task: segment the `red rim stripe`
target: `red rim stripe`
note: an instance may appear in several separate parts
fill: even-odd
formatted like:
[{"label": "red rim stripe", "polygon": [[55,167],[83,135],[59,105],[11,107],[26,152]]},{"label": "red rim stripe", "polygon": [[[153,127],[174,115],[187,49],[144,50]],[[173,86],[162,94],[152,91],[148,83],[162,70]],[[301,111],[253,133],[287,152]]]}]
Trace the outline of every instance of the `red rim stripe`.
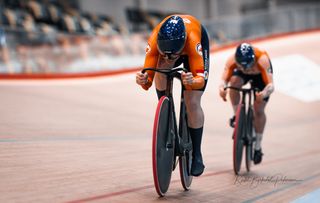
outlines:
[{"label": "red rim stripe", "polygon": [[236,124],[234,128],[233,141],[234,139],[233,148],[233,161],[234,169],[236,169],[236,157],[237,139],[238,139],[237,135],[237,131],[239,123],[241,109],[243,105],[241,104],[239,104],[237,108],[236,115],[236,121],[235,119]]},{"label": "red rim stripe", "polygon": [[163,194],[160,190],[159,181],[158,183],[157,167],[157,163],[156,159],[157,155],[156,149],[157,151],[157,135],[158,129],[159,119],[161,108],[163,104],[165,99],[169,99],[165,96],[162,96],[159,101],[157,107],[154,122],[153,132],[152,147],[152,156],[153,174],[154,183],[157,193],[162,196],[163,196]]}]

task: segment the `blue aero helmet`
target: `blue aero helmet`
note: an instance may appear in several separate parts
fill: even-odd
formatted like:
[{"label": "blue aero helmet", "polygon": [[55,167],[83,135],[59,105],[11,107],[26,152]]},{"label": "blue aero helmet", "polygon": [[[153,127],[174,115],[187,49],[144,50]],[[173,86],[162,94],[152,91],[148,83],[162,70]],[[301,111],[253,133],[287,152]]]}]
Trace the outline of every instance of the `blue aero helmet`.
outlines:
[{"label": "blue aero helmet", "polygon": [[160,53],[160,54],[169,56],[174,55],[180,54],[183,49],[185,45],[186,39],[186,31],[184,23],[182,18],[178,16],[171,16],[162,24],[159,30],[157,39],[158,49]]},{"label": "blue aero helmet", "polygon": [[240,65],[245,69],[253,68],[251,67],[254,65],[255,59],[255,55],[253,47],[250,44],[246,43],[241,43],[236,49],[235,58],[236,62]]}]

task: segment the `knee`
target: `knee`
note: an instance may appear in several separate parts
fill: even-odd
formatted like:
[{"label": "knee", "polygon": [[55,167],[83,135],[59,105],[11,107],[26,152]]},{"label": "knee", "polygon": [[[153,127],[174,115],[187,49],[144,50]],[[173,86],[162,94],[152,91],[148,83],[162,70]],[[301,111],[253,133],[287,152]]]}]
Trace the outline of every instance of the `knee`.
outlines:
[{"label": "knee", "polygon": [[201,109],[200,103],[194,100],[186,100],[186,107],[188,112],[191,113],[199,110],[200,109]]}]

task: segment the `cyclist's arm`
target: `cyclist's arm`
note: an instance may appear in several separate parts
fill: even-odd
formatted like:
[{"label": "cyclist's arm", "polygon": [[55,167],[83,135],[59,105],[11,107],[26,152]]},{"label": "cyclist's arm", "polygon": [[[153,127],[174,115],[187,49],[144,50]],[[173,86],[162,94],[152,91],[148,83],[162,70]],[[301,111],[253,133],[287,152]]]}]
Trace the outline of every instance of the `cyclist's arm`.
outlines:
[{"label": "cyclist's arm", "polygon": [[273,76],[273,72],[271,63],[269,58],[267,54],[263,54],[258,60],[259,67],[261,68],[261,72],[263,80],[264,81],[266,85],[264,89],[263,89],[261,93],[264,97],[265,98],[271,95],[274,90]]},{"label": "cyclist's arm", "polygon": [[202,54],[202,49],[200,41],[200,37],[197,35],[191,35],[189,36],[193,39],[189,39],[189,43],[187,48],[189,61],[190,69],[192,73],[193,77],[193,81],[191,87],[194,90],[203,88],[205,84],[205,74],[204,62]]},{"label": "cyclist's arm", "polygon": [[227,61],[222,75],[220,87],[224,87],[227,86],[228,83],[233,73],[233,71],[236,67],[234,56],[233,55],[229,57]]},{"label": "cyclist's arm", "polygon": [[[145,61],[144,68],[155,68],[157,64],[158,59],[158,55],[150,55],[146,57]],[[147,90],[152,86],[154,75],[155,74],[154,71],[146,71],[148,75],[148,79],[146,84],[142,85],[141,85],[143,89]]]},{"label": "cyclist's arm", "polygon": [[204,72],[205,71],[203,71],[199,69],[195,71],[191,71],[193,76],[192,85],[191,84],[191,89],[195,90],[203,88],[205,83]]},{"label": "cyclist's arm", "polygon": [[[144,68],[156,68],[157,66],[159,54],[157,47],[156,38],[157,40],[157,31],[159,28],[159,26],[157,26],[152,33],[148,41],[148,43],[146,49],[146,55],[144,64]],[[148,90],[152,85],[153,80],[154,76],[154,71],[147,71],[148,75],[148,80],[146,84],[142,85],[141,85],[143,89]]]}]

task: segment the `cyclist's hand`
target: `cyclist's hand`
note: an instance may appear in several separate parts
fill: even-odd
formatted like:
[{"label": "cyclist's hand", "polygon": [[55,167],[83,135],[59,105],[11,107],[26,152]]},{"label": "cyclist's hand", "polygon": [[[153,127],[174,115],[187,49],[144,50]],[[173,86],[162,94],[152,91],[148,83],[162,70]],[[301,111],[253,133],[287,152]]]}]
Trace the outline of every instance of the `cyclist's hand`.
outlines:
[{"label": "cyclist's hand", "polygon": [[220,97],[225,101],[227,101],[226,97],[227,93],[227,90],[224,89],[224,85],[220,85],[219,90]]},{"label": "cyclist's hand", "polygon": [[140,85],[145,85],[148,81],[148,76],[147,72],[143,73],[139,72],[136,74],[136,83]]},{"label": "cyclist's hand", "polygon": [[181,78],[184,85],[192,85],[193,83],[193,74],[190,72],[184,73],[184,71],[181,75]]},{"label": "cyclist's hand", "polygon": [[262,102],[264,100],[265,96],[264,92],[262,91],[260,92],[256,92],[256,101],[258,102]]}]

